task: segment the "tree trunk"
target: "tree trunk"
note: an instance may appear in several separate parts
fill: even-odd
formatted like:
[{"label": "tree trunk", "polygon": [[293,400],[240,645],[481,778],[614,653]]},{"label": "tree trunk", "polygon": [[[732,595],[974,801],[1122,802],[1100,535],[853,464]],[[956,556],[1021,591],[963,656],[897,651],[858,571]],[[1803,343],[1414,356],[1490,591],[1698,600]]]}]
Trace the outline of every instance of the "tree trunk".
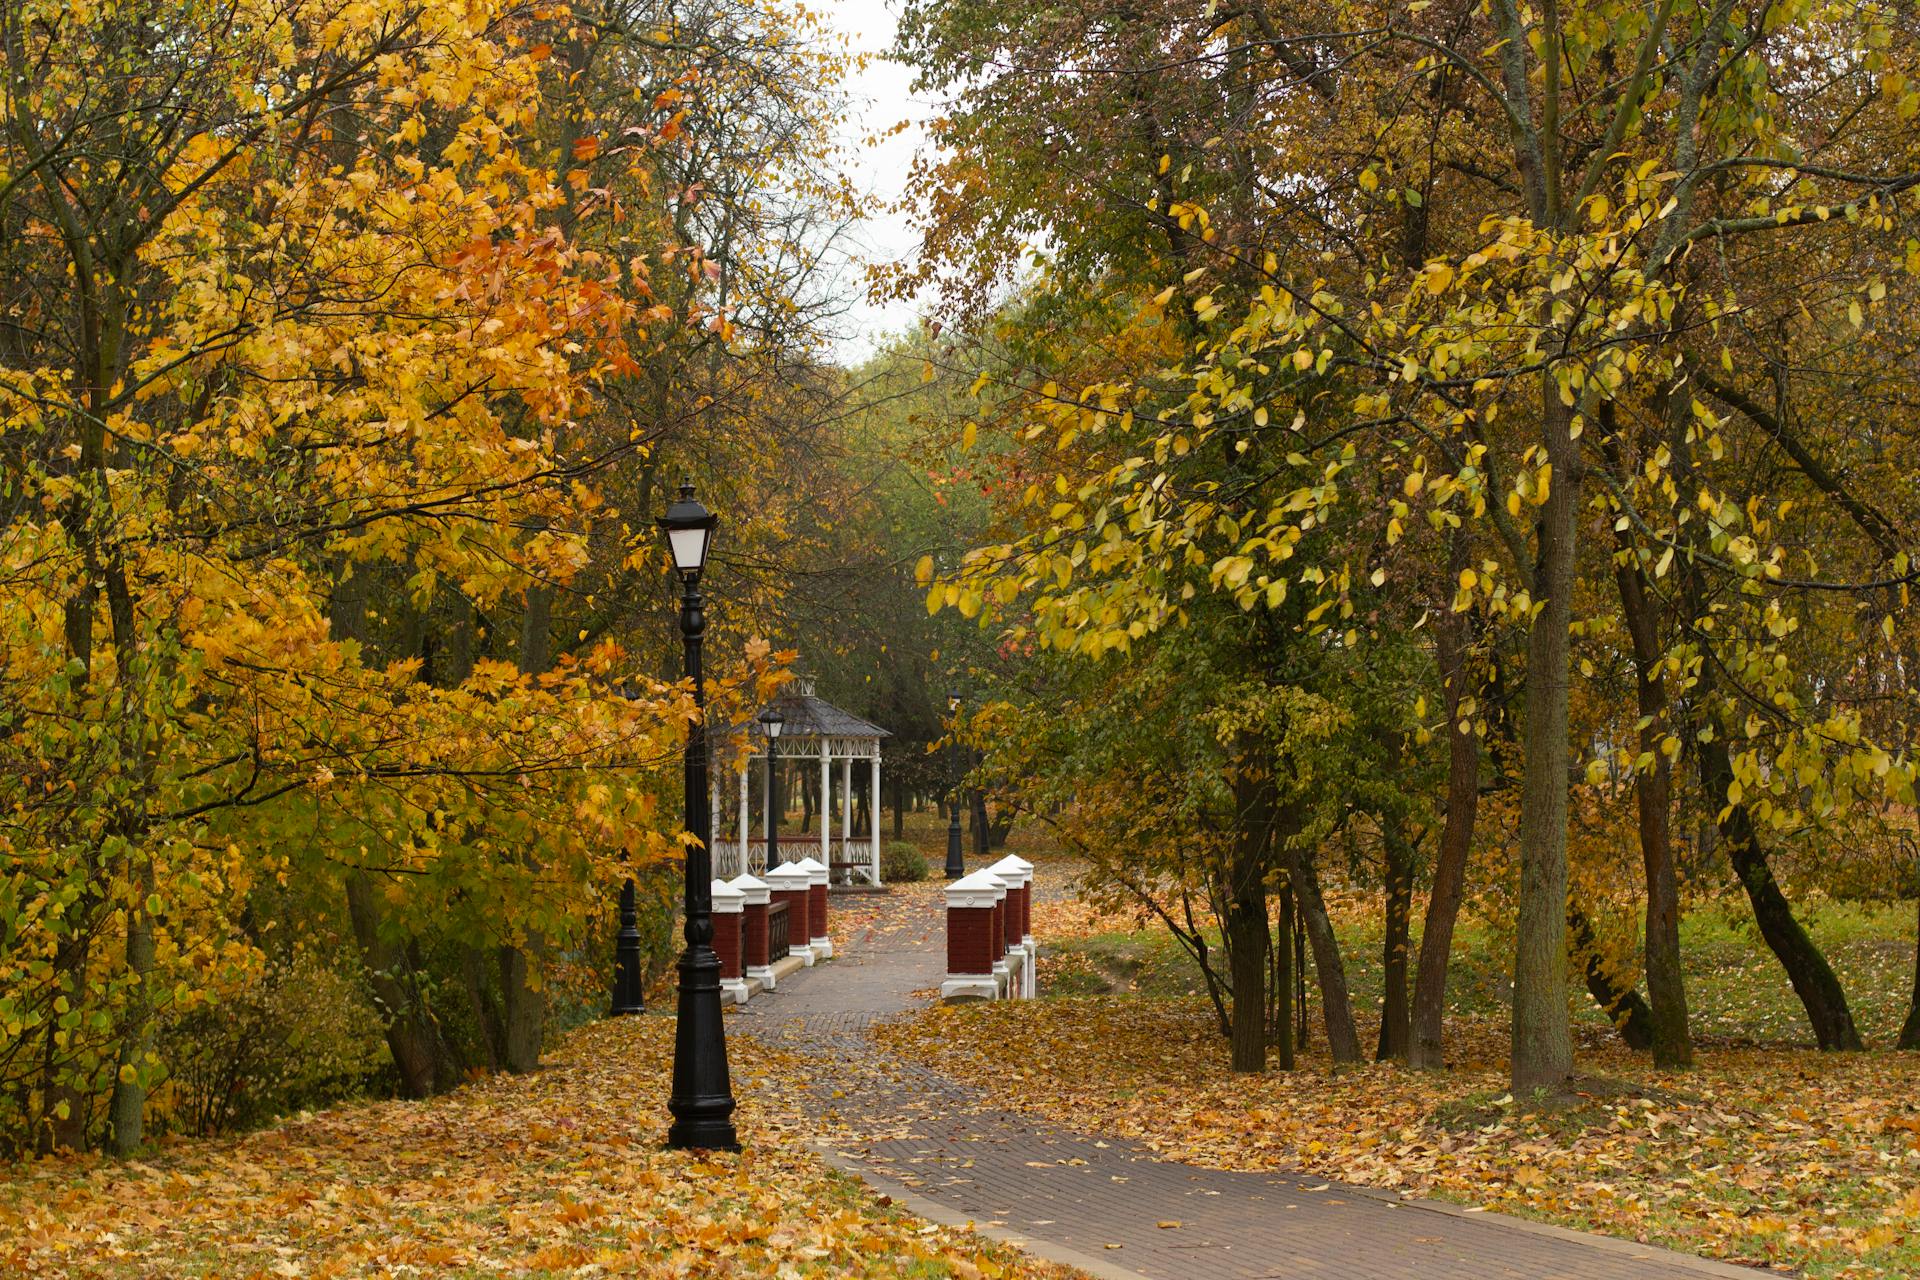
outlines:
[{"label": "tree trunk", "polygon": [[504,1060],[507,1071],[516,1074],[525,1074],[537,1070],[543,1041],[545,994],[538,981],[539,977],[535,962],[543,953],[540,938],[529,936],[524,947],[502,946],[498,952],[499,975],[504,1007]]},{"label": "tree trunk", "polygon": [[1386,866],[1385,935],[1383,945],[1384,998],[1375,1056],[1377,1061],[1403,1060],[1408,1056],[1411,1024],[1408,985],[1411,904],[1414,876],[1414,851],[1398,818],[1389,818],[1382,824]]},{"label": "tree trunk", "polygon": [[[519,1075],[535,1070],[542,1045],[547,996],[538,969],[541,954],[539,938],[529,936],[523,946],[507,943],[499,949],[498,961],[504,1030],[504,1060],[508,1071]],[[518,668],[524,676],[540,676],[551,667],[551,624],[552,588],[532,585],[526,592],[526,611],[522,620]]]},{"label": "tree trunk", "polygon": [[1728,750],[1717,731],[1711,741],[1698,744],[1697,757],[1708,808],[1725,815],[1718,819],[1719,830],[1733,868],[1747,895],[1763,938],[1779,960],[1803,1005],[1820,1050],[1847,1051],[1864,1049],[1841,983],[1816,944],[1796,919],[1760,845],[1751,815],[1744,803],[1728,803],[1729,789],[1735,779]]},{"label": "tree trunk", "polygon": [[470,946],[463,949],[462,976],[475,1024],[479,1031],[488,1069],[495,1072],[505,1068],[506,1036],[500,1005],[489,983],[485,949]]},{"label": "tree trunk", "polygon": [[1296,1063],[1296,1039],[1294,1033],[1294,996],[1295,984],[1293,938],[1295,911],[1290,881],[1278,890],[1278,920],[1268,944],[1272,950],[1269,1042],[1273,1046],[1280,1070],[1294,1070]]},{"label": "tree trunk", "polygon": [[1231,992],[1231,1059],[1235,1072],[1260,1072],[1266,1067],[1265,1017],[1267,1006],[1266,976],[1269,929],[1266,882],[1267,858],[1272,832],[1273,792],[1271,778],[1253,773],[1252,750],[1244,750],[1234,784],[1236,807],[1235,847],[1229,869],[1227,927]]},{"label": "tree trunk", "polygon": [[985,855],[991,852],[991,825],[986,798],[983,792],[975,790],[970,795],[969,825],[973,846],[975,855]]},{"label": "tree trunk", "polygon": [[427,1014],[402,976],[410,968],[403,949],[380,936],[377,901],[370,878],[363,871],[350,872],[346,885],[350,920],[369,975],[371,986],[386,1023],[386,1038],[398,1072],[403,1096],[416,1099],[431,1096],[437,1084],[437,1035]]},{"label": "tree trunk", "polygon": [[[1469,724],[1463,732],[1461,706],[1469,695],[1471,658],[1466,620],[1452,614],[1434,629],[1446,688],[1449,754],[1446,808],[1424,927],[1413,997],[1410,1066],[1431,1070],[1444,1069],[1443,1040],[1447,979],[1451,945],[1464,892],[1465,873],[1477,817],[1481,739]],[[1467,562],[1467,545],[1463,534],[1457,538],[1452,558],[1456,571]]]},{"label": "tree trunk", "polygon": [[903,781],[896,777],[892,782],[893,798],[893,839],[898,840],[904,839],[904,828],[907,800],[907,792]]},{"label": "tree trunk", "polygon": [[1585,983],[1591,996],[1630,1048],[1644,1052],[1654,1044],[1653,1015],[1646,1001],[1630,986],[1621,989],[1608,970],[1589,917],[1571,898],[1568,904],[1568,922],[1575,948],[1581,959]]},{"label": "tree trunk", "polygon": [[1663,667],[1665,656],[1647,586],[1629,530],[1620,530],[1615,539],[1626,556],[1616,569],[1617,586],[1634,652],[1638,708],[1640,716],[1639,747],[1648,764],[1637,764],[1634,773],[1638,826],[1646,883],[1644,958],[1650,1005],[1650,1045],[1656,1067],[1681,1070],[1693,1065],[1680,947],[1677,876],[1671,840],[1672,759],[1663,748],[1663,741],[1671,732]]},{"label": "tree trunk", "polygon": [[125,965],[136,981],[129,998],[128,1023],[123,1033],[109,1108],[110,1138],[114,1154],[123,1157],[134,1155],[144,1143],[145,1061],[151,1051],[153,1040],[151,987],[156,947],[153,922],[145,904],[156,890],[152,860],[143,858],[136,891],[138,903],[129,909]]},{"label": "tree trunk", "polygon": [[1289,857],[1289,870],[1312,951],[1322,999],[1323,1014],[1332,1060],[1338,1066],[1363,1061],[1338,941],[1323,902],[1313,858],[1303,850]]},{"label": "tree trunk", "polygon": [[1526,719],[1520,828],[1520,888],[1515,958],[1510,1082],[1516,1098],[1560,1087],[1573,1072],[1573,1046],[1567,999],[1567,859],[1569,631],[1576,562],[1581,461],[1571,433],[1572,408],[1562,403],[1553,378],[1542,378],[1542,428],[1552,478],[1537,528],[1537,561],[1531,578],[1536,614],[1529,634],[1526,689]]}]

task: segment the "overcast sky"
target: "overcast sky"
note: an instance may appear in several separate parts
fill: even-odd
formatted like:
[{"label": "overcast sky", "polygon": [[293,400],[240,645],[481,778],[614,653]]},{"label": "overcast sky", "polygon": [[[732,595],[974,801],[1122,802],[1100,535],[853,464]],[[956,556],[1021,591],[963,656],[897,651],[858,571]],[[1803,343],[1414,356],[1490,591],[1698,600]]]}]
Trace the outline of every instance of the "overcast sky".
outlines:
[{"label": "overcast sky", "polygon": [[[913,157],[921,141],[920,123],[929,115],[930,104],[911,98],[911,70],[877,57],[849,83],[851,106],[839,129],[853,181],[870,195],[874,213],[855,233],[854,252],[881,261],[896,261],[911,255],[915,240],[902,218],[881,211],[903,193]],[[855,361],[870,353],[877,338],[907,326],[916,317],[912,303],[894,303],[882,308],[866,303],[863,281],[851,265],[844,270],[846,290],[860,299],[841,326],[848,332],[835,351],[844,360]],[[826,0],[819,11],[847,38],[852,49],[881,55],[891,48],[896,20],[885,0]],[[914,126],[873,146],[866,141],[905,119]]]}]

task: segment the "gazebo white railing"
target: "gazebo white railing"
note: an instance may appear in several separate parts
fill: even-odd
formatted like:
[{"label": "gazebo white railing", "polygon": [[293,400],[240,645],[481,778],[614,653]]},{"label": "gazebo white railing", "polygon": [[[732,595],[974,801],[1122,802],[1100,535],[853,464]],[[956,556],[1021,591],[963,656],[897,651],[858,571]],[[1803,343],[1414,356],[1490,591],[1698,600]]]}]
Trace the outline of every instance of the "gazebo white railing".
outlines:
[{"label": "gazebo white railing", "polygon": [[[847,883],[857,876],[876,886],[880,884],[880,743],[890,732],[815,696],[813,677],[796,677],[791,691],[769,705],[783,716],[781,735],[773,742],[780,760],[818,764],[820,829],[814,833],[778,831],[777,842],[782,861],[812,856],[828,866],[836,882]],[[729,875],[766,870],[767,832],[776,805],[770,796],[763,805],[761,831],[752,831],[751,798],[754,790],[766,791],[768,738],[756,717],[732,728],[729,737],[745,734],[755,750],[742,754],[730,797],[724,797],[718,770],[713,775],[714,865]],[[867,784],[867,833],[855,835],[853,819],[856,780]],[[722,835],[723,814],[734,816],[731,840]]]}]

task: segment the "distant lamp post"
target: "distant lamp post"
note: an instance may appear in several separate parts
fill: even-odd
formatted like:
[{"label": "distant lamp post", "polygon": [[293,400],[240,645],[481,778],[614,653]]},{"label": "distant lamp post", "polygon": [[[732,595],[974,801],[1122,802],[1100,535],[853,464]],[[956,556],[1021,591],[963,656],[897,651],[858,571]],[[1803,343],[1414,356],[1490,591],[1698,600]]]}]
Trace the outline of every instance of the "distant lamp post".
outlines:
[{"label": "distant lamp post", "polygon": [[685,481],[661,521],[683,586],[680,614],[685,676],[691,681],[695,707],[689,727],[684,764],[684,806],[686,830],[694,837],[685,852],[684,951],[678,963],[677,1027],[669,1109],[674,1118],[667,1138],[671,1148],[737,1150],[739,1145],[730,1117],[736,1105],[731,1093],[722,1014],[719,959],[711,946],[714,934],[711,910],[711,822],[701,646],[705,626],[704,603],[698,587],[718,518],[695,499],[692,483]]},{"label": "distant lamp post", "polygon": [[636,886],[631,876],[625,882],[620,896],[619,929],[616,945],[616,963],[610,1010],[611,1015],[639,1014],[645,1012],[642,982],[642,939],[637,925]]},{"label": "distant lamp post", "polygon": [[772,870],[778,863],[778,825],[779,815],[776,797],[776,764],[777,748],[785,717],[776,709],[768,708],[757,718],[768,740],[766,778],[767,838],[765,869]]},{"label": "distant lamp post", "polygon": [[[947,849],[945,867],[945,879],[956,880],[966,875],[962,845],[962,835],[959,812],[960,790],[957,763],[957,745],[951,743],[948,750],[949,758],[950,788],[949,807],[950,818],[947,835]],[[948,693],[950,733],[956,726],[961,697],[957,690]]]}]

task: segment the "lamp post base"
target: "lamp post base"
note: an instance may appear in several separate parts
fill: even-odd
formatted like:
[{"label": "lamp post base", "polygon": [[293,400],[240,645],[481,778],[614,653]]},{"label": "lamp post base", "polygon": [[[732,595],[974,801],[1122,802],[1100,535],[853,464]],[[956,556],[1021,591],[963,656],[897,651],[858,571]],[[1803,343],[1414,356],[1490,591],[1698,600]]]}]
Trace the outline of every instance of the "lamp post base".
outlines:
[{"label": "lamp post base", "polygon": [[675,1149],[739,1151],[740,1147],[730,1116],[736,1105],[731,1093],[724,1038],[719,959],[709,946],[689,946],[678,963],[679,989],[672,1093],[667,1106],[674,1117],[666,1144]]}]

